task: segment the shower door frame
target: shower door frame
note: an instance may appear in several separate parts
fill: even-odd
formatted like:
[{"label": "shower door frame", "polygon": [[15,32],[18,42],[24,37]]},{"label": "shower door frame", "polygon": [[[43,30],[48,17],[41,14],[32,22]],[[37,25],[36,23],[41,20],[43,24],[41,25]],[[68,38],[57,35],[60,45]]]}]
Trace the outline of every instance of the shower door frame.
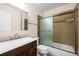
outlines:
[{"label": "shower door frame", "polygon": [[78,2],[77,5],[75,7],[75,15],[76,13],[75,18],[75,54],[79,55],[78,54]]}]

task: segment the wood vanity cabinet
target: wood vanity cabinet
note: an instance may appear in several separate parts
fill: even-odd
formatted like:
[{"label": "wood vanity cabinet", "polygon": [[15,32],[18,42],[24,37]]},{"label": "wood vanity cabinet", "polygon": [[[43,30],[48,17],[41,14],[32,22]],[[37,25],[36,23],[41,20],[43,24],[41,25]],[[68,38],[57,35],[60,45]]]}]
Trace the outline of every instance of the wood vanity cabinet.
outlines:
[{"label": "wood vanity cabinet", "polygon": [[5,53],[1,54],[0,55],[1,56],[36,56],[37,54],[37,41],[34,41],[30,43],[23,46],[17,48],[9,51]]}]

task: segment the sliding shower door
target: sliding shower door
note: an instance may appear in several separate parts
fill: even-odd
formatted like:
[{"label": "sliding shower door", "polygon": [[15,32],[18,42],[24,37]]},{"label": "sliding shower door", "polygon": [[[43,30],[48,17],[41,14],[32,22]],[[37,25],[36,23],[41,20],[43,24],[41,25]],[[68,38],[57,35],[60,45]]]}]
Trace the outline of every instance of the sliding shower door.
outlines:
[{"label": "sliding shower door", "polygon": [[53,34],[52,36],[53,30],[52,31],[53,27],[53,24],[52,26],[53,22],[53,18],[51,17],[47,18],[45,18],[40,20],[40,43],[43,44],[48,45],[52,45],[53,41],[52,43],[53,39],[52,41],[53,38]]},{"label": "sliding shower door", "polygon": [[75,53],[75,24],[74,11],[73,12],[62,14],[55,16],[53,18],[54,23],[53,24],[53,31],[54,35],[53,33],[53,39],[54,47],[59,48],[59,49],[71,52]]},{"label": "sliding shower door", "polygon": [[40,23],[40,32],[39,30],[40,34],[40,36],[39,34],[40,38],[40,43],[43,44],[53,47],[57,49],[59,49],[67,52],[71,52],[75,53],[75,23],[74,12],[69,12],[71,13],[68,13],[57,15],[53,17],[50,17],[41,19],[39,23]]}]

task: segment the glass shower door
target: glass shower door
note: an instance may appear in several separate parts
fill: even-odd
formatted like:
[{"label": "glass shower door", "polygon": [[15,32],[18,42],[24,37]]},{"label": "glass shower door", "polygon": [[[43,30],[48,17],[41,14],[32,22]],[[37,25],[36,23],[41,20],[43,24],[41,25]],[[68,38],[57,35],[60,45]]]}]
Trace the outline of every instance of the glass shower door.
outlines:
[{"label": "glass shower door", "polygon": [[52,36],[53,30],[52,31],[53,27],[53,17],[48,17],[50,18],[45,18],[40,20],[40,43],[43,44],[48,45],[52,45],[53,43],[53,34]]}]

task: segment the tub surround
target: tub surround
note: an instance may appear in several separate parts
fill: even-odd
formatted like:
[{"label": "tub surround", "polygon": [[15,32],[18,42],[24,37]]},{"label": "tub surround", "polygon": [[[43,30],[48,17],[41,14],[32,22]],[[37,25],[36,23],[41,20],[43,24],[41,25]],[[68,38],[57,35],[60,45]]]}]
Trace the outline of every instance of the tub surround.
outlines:
[{"label": "tub surround", "polygon": [[[37,38],[25,37],[27,38],[16,39],[18,40],[12,40],[4,42],[1,42],[0,45],[0,55],[3,55],[4,53],[4,56],[6,52],[7,54],[7,52],[15,49],[20,47],[31,43],[37,40]],[[26,48],[28,48],[27,46]],[[33,45],[33,44],[32,43],[32,45]],[[26,51],[27,51],[27,50],[26,49]]]}]

